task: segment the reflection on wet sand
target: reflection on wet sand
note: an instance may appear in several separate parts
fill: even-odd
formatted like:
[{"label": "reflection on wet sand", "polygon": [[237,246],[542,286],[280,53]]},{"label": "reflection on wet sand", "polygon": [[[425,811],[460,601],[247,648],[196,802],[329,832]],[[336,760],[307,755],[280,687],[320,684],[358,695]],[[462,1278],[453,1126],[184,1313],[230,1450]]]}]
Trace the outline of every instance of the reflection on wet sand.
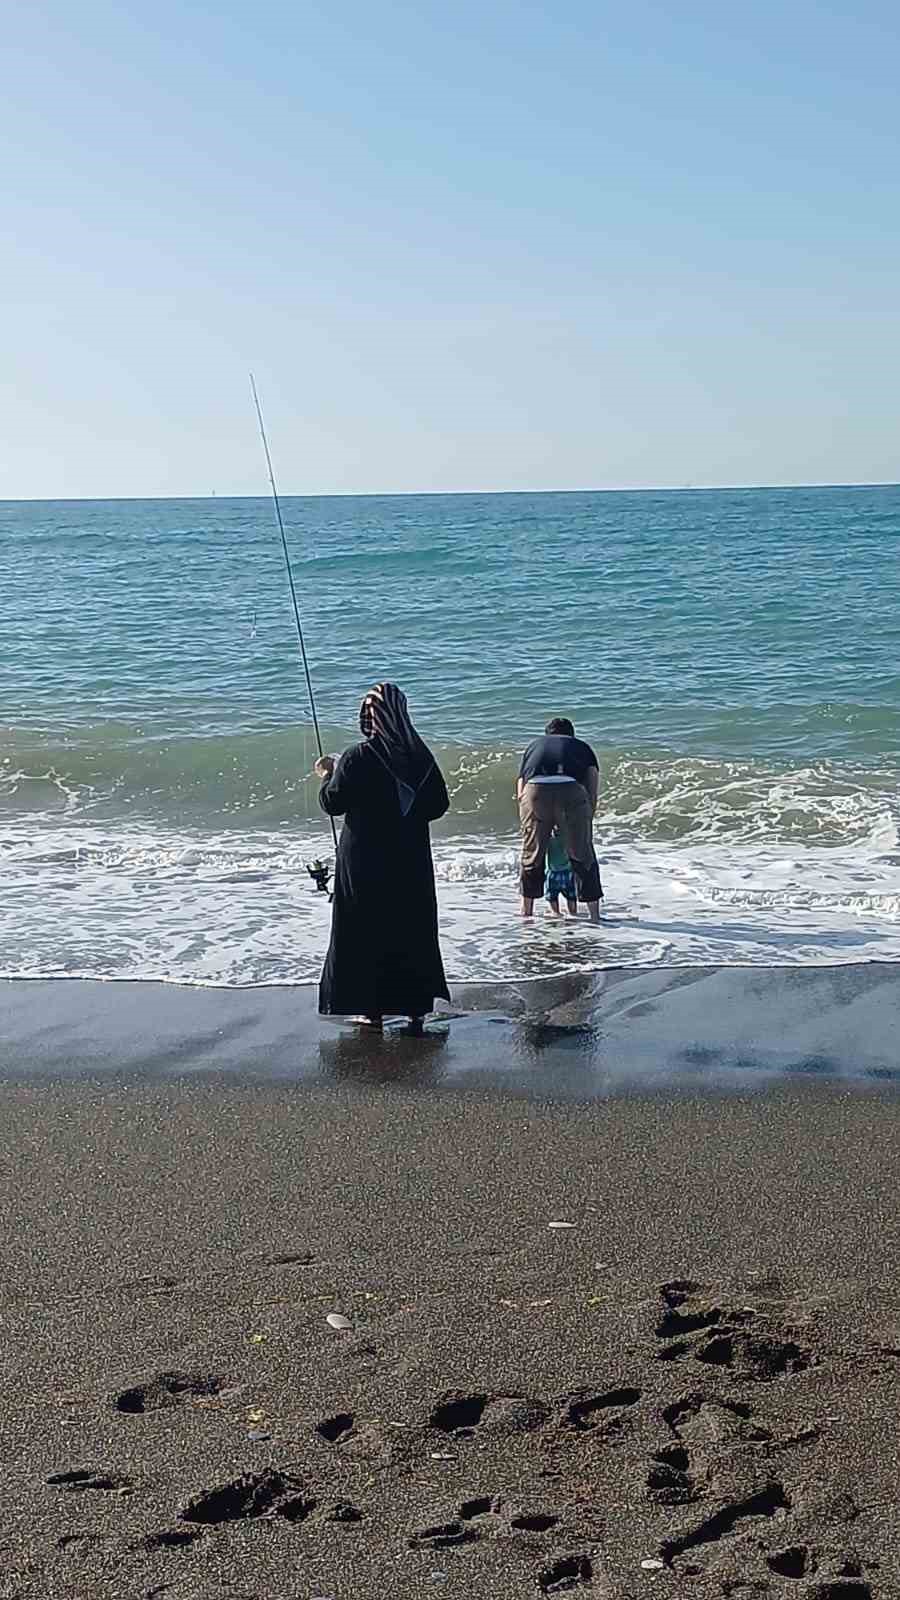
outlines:
[{"label": "reflection on wet sand", "polygon": [[320,1073],[331,1082],[386,1086],[392,1085],[423,1089],[435,1086],[443,1075],[442,1057],[448,1046],[449,1032],[448,1026],[434,1025],[417,1034],[408,1028],[378,1032],[350,1027],[331,1038],[321,1040],[318,1047]]},{"label": "reflection on wet sand", "polygon": [[317,1017],[313,988],[230,990],[176,988],[160,984],[106,984],[87,981],[10,982],[0,987],[0,1027],[6,1077],[235,1075],[262,1080],[394,1084],[435,1092],[442,1086],[537,1098],[590,1100],[626,1093],[744,1093],[794,1082],[884,1089],[900,1084],[900,965],[871,964],[853,967],[787,969],[686,968],[608,971],[519,984],[455,986],[456,1008],[431,1021],[420,1038],[398,1023],[380,1035]]}]

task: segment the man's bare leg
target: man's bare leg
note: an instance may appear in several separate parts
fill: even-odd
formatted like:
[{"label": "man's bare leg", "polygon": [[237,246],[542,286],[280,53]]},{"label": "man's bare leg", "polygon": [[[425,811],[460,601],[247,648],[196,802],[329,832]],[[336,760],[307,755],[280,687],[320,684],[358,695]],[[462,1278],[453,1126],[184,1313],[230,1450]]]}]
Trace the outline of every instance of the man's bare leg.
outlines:
[{"label": "man's bare leg", "polygon": [[587,903],[590,921],[595,924],[600,924],[600,902],[595,900]]},{"label": "man's bare leg", "polygon": [[529,918],[533,917],[534,907],[534,899],[523,896],[521,902],[521,914],[523,918]]}]

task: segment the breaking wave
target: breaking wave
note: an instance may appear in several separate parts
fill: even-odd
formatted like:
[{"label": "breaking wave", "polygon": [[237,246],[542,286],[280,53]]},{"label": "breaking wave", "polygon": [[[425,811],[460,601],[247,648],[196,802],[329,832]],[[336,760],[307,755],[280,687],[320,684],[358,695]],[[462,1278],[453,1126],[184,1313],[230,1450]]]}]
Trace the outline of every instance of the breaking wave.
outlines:
[{"label": "breaking wave", "polygon": [[[318,819],[317,784],[311,773],[315,753],[309,730],[161,739],[143,737],[139,730],[102,727],[56,744],[8,732],[0,772],[0,817],[82,818],[105,823],[139,818],[165,826],[189,825],[206,829],[289,828]],[[598,828],[605,838],[664,842],[803,843],[836,846],[865,841],[884,849],[896,847],[900,770],[892,766],[828,761],[792,765],[750,760],[707,759],[660,750],[608,750],[601,752],[602,782]],[[451,811],[438,830],[445,837],[462,833],[501,836],[515,823],[516,754],[510,749],[435,745],[451,794]],[[332,730],[328,744],[339,749],[348,737]]]},{"label": "breaking wave", "polygon": [[[900,852],[897,825],[900,772],[887,765],[797,764],[698,758],[661,750],[606,750],[596,834],[607,898],[602,928],[542,920],[524,928],[516,915],[515,756],[512,750],[436,745],[452,794],[452,810],[435,831],[435,863],[446,964],[451,979],[517,979],[622,965],[807,964],[900,958]],[[128,728],[106,726],[55,744],[19,733],[7,738],[0,773],[0,859],[5,879],[0,921],[0,975],[152,979],[219,986],[313,982],[320,968],[328,933],[328,901],[313,890],[304,868],[313,856],[332,853],[328,825],[317,807],[308,731],[158,740]],[[337,732],[327,742],[338,749],[347,740]]]}]

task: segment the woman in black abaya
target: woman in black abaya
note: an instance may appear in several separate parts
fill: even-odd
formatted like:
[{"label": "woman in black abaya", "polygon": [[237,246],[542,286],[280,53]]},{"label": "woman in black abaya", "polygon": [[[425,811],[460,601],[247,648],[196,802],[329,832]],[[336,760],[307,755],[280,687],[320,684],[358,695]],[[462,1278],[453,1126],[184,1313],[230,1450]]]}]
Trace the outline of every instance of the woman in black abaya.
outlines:
[{"label": "woman in black abaya", "polygon": [[447,811],[449,800],[444,780],[431,753],[411,724],[404,694],[392,683],[378,684],[363,700],[360,711],[362,741],[344,752],[335,766],[333,757],[322,757],[315,769],[324,780],[318,801],[327,815],[344,817],[335,870],[331,940],[320,983],[319,1010],[322,1014],[359,1016],[377,1025],[385,1015],[402,1014],[417,1022],[433,1010],[436,997],[450,1000],[438,942],[437,913],[429,824]]}]

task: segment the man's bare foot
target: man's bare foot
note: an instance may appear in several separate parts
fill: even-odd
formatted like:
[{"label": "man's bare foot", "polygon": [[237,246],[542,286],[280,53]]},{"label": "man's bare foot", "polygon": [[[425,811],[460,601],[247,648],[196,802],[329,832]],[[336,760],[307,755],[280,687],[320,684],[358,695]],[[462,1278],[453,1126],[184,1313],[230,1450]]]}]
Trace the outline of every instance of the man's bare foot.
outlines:
[{"label": "man's bare foot", "polygon": [[521,914],[523,918],[529,918],[533,917],[534,907],[534,900],[529,898],[523,897],[521,901]]},{"label": "man's bare foot", "polygon": [[599,901],[588,902],[589,918],[592,924],[600,924],[600,918]]}]

